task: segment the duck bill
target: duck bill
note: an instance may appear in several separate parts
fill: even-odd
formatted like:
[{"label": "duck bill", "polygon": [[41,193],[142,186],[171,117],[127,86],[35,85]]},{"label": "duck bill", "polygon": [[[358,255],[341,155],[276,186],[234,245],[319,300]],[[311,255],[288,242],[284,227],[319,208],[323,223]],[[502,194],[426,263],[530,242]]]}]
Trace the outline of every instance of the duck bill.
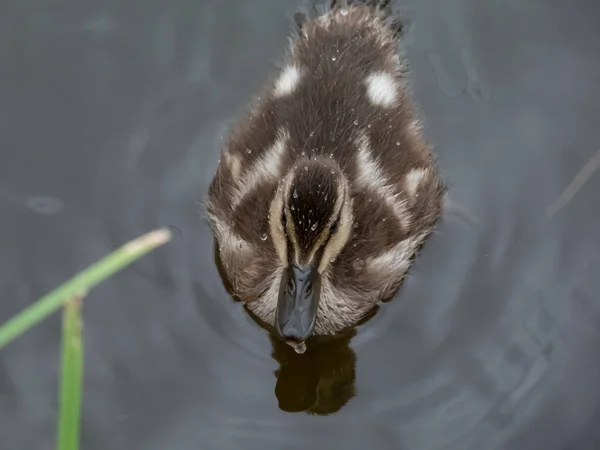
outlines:
[{"label": "duck bill", "polygon": [[291,345],[304,342],[311,335],[316,320],[320,297],[321,279],[316,267],[311,265],[304,268],[293,265],[284,270],[280,286],[275,322],[276,330],[280,337]]}]

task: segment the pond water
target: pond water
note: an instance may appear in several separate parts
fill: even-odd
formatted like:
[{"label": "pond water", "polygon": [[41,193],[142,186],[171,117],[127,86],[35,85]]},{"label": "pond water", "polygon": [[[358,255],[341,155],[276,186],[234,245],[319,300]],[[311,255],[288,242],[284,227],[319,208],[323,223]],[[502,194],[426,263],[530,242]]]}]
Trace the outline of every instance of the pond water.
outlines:
[{"label": "pond water", "polygon": [[[94,290],[85,301],[85,373],[82,448],[86,450],[153,449],[317,449],[597,450],[600,446],[600,210],[597,199],[600,192],[600,89],[600,4],[591,0],[549,1],[399,0],[408,23],[407,46],[414,94],[454,201],[470,214],[446,214],[421,254],[399,294],[351,334],[313,344],[303,356],[274,340],[227,293],[216,266],[211,234],[197,204],[208,188],[226,132],[283,54],[297,2],[221,0],[159,2],[87,1],[52,3],[22,0],[5,2],[0,9],[0,208],[0,318],[2,322],[50,289],[127,240],[160,226],[170,226],[177,239]],[[0,448],[12,450],[54,448],[60,319],[57,314],[0,352]]]}]

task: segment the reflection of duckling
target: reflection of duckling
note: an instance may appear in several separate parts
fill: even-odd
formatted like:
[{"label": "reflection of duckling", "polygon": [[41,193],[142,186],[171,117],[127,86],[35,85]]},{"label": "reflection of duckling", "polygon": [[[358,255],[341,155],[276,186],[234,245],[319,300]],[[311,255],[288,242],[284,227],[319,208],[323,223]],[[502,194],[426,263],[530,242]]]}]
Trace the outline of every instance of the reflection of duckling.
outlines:
[{"label": "reflection of duckling", "polygon": [[[305,412],[309,414],[324,415],[332,414],[338,411],[355,395],[356,356],[349,343],[357,333],[353,327],[333,336],[325,335],[313,335],[307,341],[311,346],[311,353],[300,356],[280,340],[273,336],[274,326],[264,321],[247,309],[249,317],[260,327],[270,333],[269,337],[272,347],[272,356],[279,364],[279,368],[274,372],[277,379],[275,390],[280,409],[286,412]],[[364,323],[376,313],[377,306],[360,320],[357,325]],[[217,265],[221,266],[218,255],[216,255]]]},{"label": "reflection of duckling", "polygon": [[275,327],[280,337],[293,345],[304,342],[310,335],[332,334],[355,324],[383,299],[393,296],[410,266],[412,256],[429,235],[441,213],[444,190],[432,153],[421,135],[415,113],[406,89],[405,67],[397,53],[399,28],[384,1],[352,1],[352,6],[334,4],[327,14],[311,19],[298,19],[300,33],[292,42],[283,70],[256,102],[249,116],[236,127],[223,154],[206,198],[206,209],[217,241],[225,275],[235,296],[243,300],[252,312]]},{"label": "reflection of duckling", "polygon": [[338,337],[328,339],[320,338],[311,338],[311,351],[305,355],[299,356],[288,346],[277,339],[271,338],[273,349],[272,357],[280,364],[280,368],[275,372],[277,379],[275,394],[278,400],[280,409],[287,412],[306,412],[310,414],[327,415],[339,411],[355,394],[355,374],[356,355],[349,345],[355,331],[350,331]]}]

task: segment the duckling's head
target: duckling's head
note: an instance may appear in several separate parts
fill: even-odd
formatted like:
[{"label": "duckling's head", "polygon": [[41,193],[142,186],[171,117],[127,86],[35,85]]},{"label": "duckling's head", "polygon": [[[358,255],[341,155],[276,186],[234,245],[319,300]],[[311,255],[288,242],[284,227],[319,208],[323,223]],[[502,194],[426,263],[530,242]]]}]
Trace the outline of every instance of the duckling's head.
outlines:
[{"label": "duckling's head", "polygon": [[304,342],[312,333],[316,320],[321,294],[321,282],[331,265],[350,238],[352,227],[352,203],[349,184],[347,179],[337,164],[330,158],[316,158],[299,161],[280,182],[270,208],[269,222],[271,236],[284,269],[280,285],[275,324],[276,329],[281,338],[292,345]]}]

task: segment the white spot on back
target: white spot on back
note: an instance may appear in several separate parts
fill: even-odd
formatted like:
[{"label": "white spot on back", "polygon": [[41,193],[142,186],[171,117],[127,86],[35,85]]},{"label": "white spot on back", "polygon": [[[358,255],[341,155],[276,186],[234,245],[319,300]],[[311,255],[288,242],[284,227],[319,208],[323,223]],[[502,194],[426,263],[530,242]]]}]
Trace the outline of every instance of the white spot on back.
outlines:
[{"label": "white spot on back", "polygon": [[409,228],[411,219],[410,214],[407,209],[406,201],[399,198],[399,194],[395,191],[384,174],[379,164],[373,156],[371,151],[368,137],[364,133],[357,139],[358,151],[358,165],[359,171],[357,179],[357,184],[369,189],[374,190],[393,210],[403,227]]},{"label": "white spot on back", "polygon": [[366,79],[367,93],[370,101],[375,105],[387,107],[393,106],[397,98],[397,87],[394,78],[389,74],[382,72],[369,75]]},{"label": "white spot on back", "polygon": [[209,218],[215,230],[217,239],[222,253],[235,252],[246,252],[252,250],[252,247],[250,243],[244,240],[236,234],[228,223],[222,220],[217,216],[208,212]]},{"label": "white spot on back", "polygon": [[292,65],[285,67],[281,73],[275,84],[274,93],[275,97],[282,97],[291,94],[295,89],[299,83],[301,74],[298,68]]},{"label": "white spot on back", "polygon": [[412,170],[406,175],[405,180],[405,188],[410,196],[414,196],[420,184],[423,180],[427,174],[427,169],[418,168]]},{"label": "white spot on back", "polygon": [[242,198],[258,186],[262,182],[269,180],[276,179],[281,177],[281,166],[282,158],[285,152],[287,141],[290,135],[284,130],[280,130],[274,144],[256,160],[252,166],[245,172],[239,182],[233,198],[232,203],[234,208],[238,205]]},{"label": "white spot on back", "polygon": [[380,272],[380,271],[393,272],[398,276],[407,271],[410,265],[410,259],[418,246],[422,238],[420,234],[406,239],[398,243],[394,247],[378,256],[374,257],[367,261],[367,265],[370,270]]}]

